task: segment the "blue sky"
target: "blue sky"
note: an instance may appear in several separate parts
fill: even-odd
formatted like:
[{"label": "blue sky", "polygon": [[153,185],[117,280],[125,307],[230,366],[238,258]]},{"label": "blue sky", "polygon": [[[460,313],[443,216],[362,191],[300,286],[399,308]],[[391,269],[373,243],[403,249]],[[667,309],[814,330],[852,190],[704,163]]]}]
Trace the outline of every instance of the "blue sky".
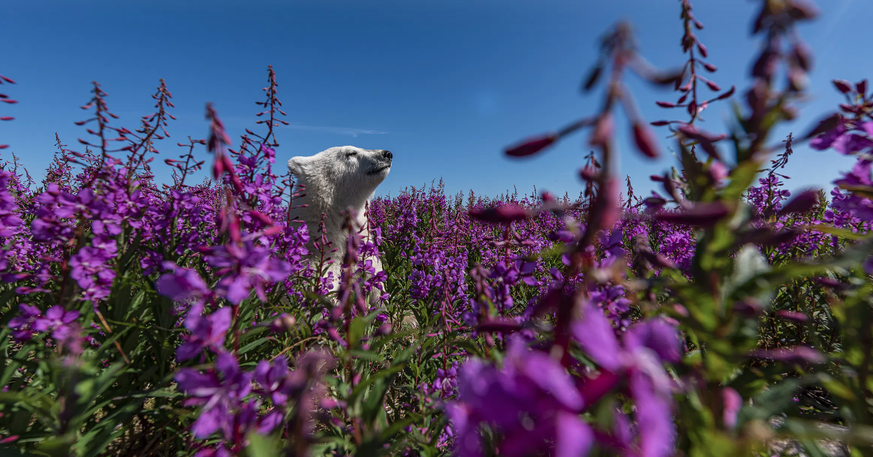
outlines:
[{"label": "blue sky", "polygon": [[[393,150],[396,165],[377,193],[395,195],[406,186],[418,186],[443,178],[449,193],[471,190],[491,196],[515,188],[524,193],[536,188],[576,196],[582,188],[576,172],[582,164],[584,136],[575,135],[539,158],[521,161],[502,158],[502,148],[530,135],[549,131],[596,111],[600,95],[580,95],[578,85],[597,55],[596,40],[618,19],[632,22],[644,56],[655,65],[672,68],[683,63],[679,0],[516,1],[512,0],[331,1],[115,1],[5,0],[0,7],[0,72],[19,83],[2,89],[20,104],[0,106],[0,116],[15,115],[16,121],[0,123],[0,142],[12,145],[0,154],[4,160],[14,151],[34,176],[41,177],[54,152],[54,132],[69,146],[79,148],[76,138],[87,136],[83,128],[72,124],[89,116],[78,107],[88,102],[91,80],[102,83],[110,109],[121,117],[114,125],[135,128],[141,116],[152,112],[151,97],[161,77],[166,80],[176,106],[169,129],[172,138],[158,145],[164,159],[182,153],[174,143],[208,135],[203,106],[213,101],[234,139],[254,124],[270,64],[276,69],[283,103],[292,126],[279,130],[278,162],[345,144]],[[856,81],[871,74],[873,63],[866,44],[873,2],[862,0],[818,0],[823,16],[799,31],[815,52],[815,68],[811,76],[811,99],[796,122],[780,131],[776,142],[790,131],[801,132],[815,119],[842,101],[829,83],[834,77]],[[712,78],[723,87],[747,88],[749,59],[759,44],[749,38],[749,24],[758,1],[697,0],[694,11],[707,28],[698,32],[719,70]],[[785,173],[793,178],[788,188],[825,187],[853,162],[833,152],[819,152],[798,146]],[[644,160],[629,146],[627,124],[618,122],[621,175],[630,175],[636,191],[652,189],[647,177],[677,163],[670,155],[656,161]],[[655,106],[655,100],[675,101],[674,95],[654,89],[630,75],[628,81],[647,120],[683,117]],[[704,113],[707,130],[724,131],[728,104],[719,104]],[[161,163],[156,173],[165,180],[169,173]],[[665,147],[667,131],[657,131]]]}]

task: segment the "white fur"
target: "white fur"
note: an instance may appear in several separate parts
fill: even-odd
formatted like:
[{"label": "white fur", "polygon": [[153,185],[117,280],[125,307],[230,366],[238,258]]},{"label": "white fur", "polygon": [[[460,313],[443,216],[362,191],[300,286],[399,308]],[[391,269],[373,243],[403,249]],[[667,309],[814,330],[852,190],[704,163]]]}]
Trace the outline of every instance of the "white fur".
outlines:
[{"label": "white fur", "polygon": [[[364,240],[369,236],[365,213],[365,205],[373,195],[377,187],[389,174],[392,161],[392,153],[382,150],[368,150],[352,146],[332,147],[310,157],[295,157],[289,160],[288,165],[291,172],[296,178],[295,191],[301,190],[306,195],[293,199],[292,217],[306,222],[310,236],[309,249],[314,253],[312,242],[321,240],[320,225],[324,214],[325,236],[336,251],[328,255],[334,262],[327,270],[334,273],[334,284],[336,285],[345,251],[348,234],[345,225],[346,216],[342,213],[351,206],[357,214],[356,228]],[[377,273],[382,270],[381,262],[375,257],[373,263]]]}]

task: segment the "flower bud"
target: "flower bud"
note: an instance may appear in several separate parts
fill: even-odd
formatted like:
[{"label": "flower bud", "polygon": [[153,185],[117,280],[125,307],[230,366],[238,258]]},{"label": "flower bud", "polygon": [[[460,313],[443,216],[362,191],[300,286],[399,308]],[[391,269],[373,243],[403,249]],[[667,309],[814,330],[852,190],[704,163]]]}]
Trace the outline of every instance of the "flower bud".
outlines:
[{"label": "flower bud", "polygon": [[765,50],[759,57],[753,66],[752,73],[753,77],[761,78],[767,81],[771,80],[775,72],[778,61],[778,55],[774,52],[770,50]]},{"label": "flower bud", "polygon": [[675,88],[680,83],[684,74],[684,70],[671,71],[657,72],[647,76],[647,79],[655,85],[662,86],[673,85]]},{"label": "flower bud", "polygon": [[794,213],[804,213],[813,209],[818,202],[818,192],[814,190],[808,190],[799,194],[787,203],[785,205],[778,213],[779,215]]},{"label": "flower bud", "polygon": [[286,313],[282,313],[275,319],[271,322],[269,327],[272,332],[277,333],[283,333],[287,332],[291,330],[295,327],[296,323],[295,317],[290,315]]},{"label": "flower bud", "polygon": [[813,58],[812,53],[808,47],[803,43],[798,41],[792,48],[792,55],[800,68],[807,72],[811,71],[813,64]]},{"label": "flower bud", "polygon": [[750,317],[756,317],[762,314],[764,310],[764,306],[761,302],[754,298],[749,297],[734,304],[733,311],[739,314]]},{"label": "flower bud", "polygon": [[384,336],[390,334],[392,330],[392,328],[391,324],[386,322],[377,329],[376,334],[380,336]]},{"label": "flower bud", "polygon": [[597,170],[594,166],[589,165],[579,170],[579,174],[582,180],[589,182],[597,181],[599,174]]},{"label": "flower bud", "polygon": [[803,139],[808,139],[819,135],[820,134],[831,131],[835,128],[841,123],[842,117],[839,113],[835,113],[819,121],[818,125],[803,136]]},{"label": "flower bud", "polygon": [[661,213],[655,216],[658,220],[665,222],[682,225],[705,227],[714,225],[730,213],[728,209],[722,202],[715,202],[713,203],[700,203],[685,211],[681,212],[675,212]]},{"label": "flower bud", "polygon": [[836,79],[831,82],[840,92],[845,94],[851,92],[852,88],[851,84],[848,81]]},{"label": "flower bud", "polygon": [[798,67],[793,67],[788,70],[788,86],[790,91],[795,92],[801,92],[808,87],[808,80],[807,73]]},{"label": "flower bud", "polygon": [[650,158],[656,158],[660,155],[660,151],[657,142],[654,137],[651,130],[644,124],[638,120],[633,123],[633,134],[636,146],[643,154]]},{"label": "flower bud", "polygon": [[590,146],[602,146],[607,144],[612,137],[614,129],[614,123],[612,115],[610,113],[606,113],[597,120],[589,142]]},{"label": "flower bud", "polygon": [[788,9],[788,15],[795,20],[808,20],[816,18],[819,14],[818,9],[812,4],[803,0],[793,0]]},{"label": "flower bud", "polygon": [[514,157],[523,157],[533,155],[557,142],[558,136],[554,134],[548,134],[539,137],[535,137],[517,145],[506,149],[504,154]]},{"label": "flower bud", "polygon": [[506,318],[492,318],[483,322],[476,327],[476,331],[484,333],[486,332],[513,333],[522,329],[522,328],[514,319]]},{"label": "flower bud", "polygon": [[806,363],[819,364],[826,361],[826,357],[820,352],[812,348],[804,346],[797,346],[792,348],[782,348],[767,350],[756,350],[752,352],[751,356],[762,358],[791,363]]},{"label": "flower bud", "polygon": [[480,208],[471,209],[469,212],[470,217],[488,223],[505,224],[526,219],[530,217],[530,213],[524,208],[520,206],[512,204],[508,204],[498,207],[493,207],[484,209]]},{"label": "flower bud", "polygon": [[779,317],[784,319],[799,323],[803,323],[809,320],[807,315],[803,313],[794,311],[786,310],[781,310],[776,313]]},{"label": "flower bud", "polygon": [[603,69],[603,65],[598,63],[590,72],[584,83],[582,87],[582,92],[588,92],[596,84],[600,77]]}]

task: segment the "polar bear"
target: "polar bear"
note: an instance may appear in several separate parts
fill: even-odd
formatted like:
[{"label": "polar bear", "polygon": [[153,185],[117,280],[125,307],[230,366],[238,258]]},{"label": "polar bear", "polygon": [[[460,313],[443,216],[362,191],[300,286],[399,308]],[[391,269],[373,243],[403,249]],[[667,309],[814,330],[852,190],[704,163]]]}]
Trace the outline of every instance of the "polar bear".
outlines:
[{"label": "polar bear", "polygon": [[[326,256],[334,261],[327,270],[334,275],[334,289],[337,285],[346,248],[347,237],[345,209],[352,208],[356,214],[356,228],[362,239],[367,239],[369,232],[365,211],[365,206],[377,188],[389,174],[393,159],[392,152],[380,149],[370,150],[352,146],[331,147],[313,156],[291,158],[288,162],[289,169],[296,179],[294,192],[302,190],[303,196],[293,200],[292,218],[298,218],[306,223],[310,235],[309,250],[313,253],[313,241],[320,241],[320,226],[323,216],[325,238],[330,243],[334,253],[326,252]],[[372,258],[377,273],[383,269],[378,258]]]}]

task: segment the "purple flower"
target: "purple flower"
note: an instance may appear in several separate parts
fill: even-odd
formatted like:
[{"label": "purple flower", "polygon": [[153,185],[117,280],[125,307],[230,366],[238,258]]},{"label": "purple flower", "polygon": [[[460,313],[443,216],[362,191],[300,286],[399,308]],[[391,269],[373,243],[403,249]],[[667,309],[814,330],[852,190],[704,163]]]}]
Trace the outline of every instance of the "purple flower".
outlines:
[{"label": "purple flower", "polygon": [[83,351],[85,338],[82,334],[82,326],[76,320],[79,316],[79,311],[65,311],[63,307],[58,305],[49,308],[43,317],[38,308],[30,305],[20,304],[19,308],[21,315],[10,320],[9,328],[13,330],[13,337],[20,342],[30,339],[36,332],[52,332],[51,337],[57,342],[58,346],[70,353],[79,354]]},{"label": "purple flower", "polygon": [[45,316],[37,317],[32,326],[33,329],[40,332],[46,332],[53,331],[53,337],[57,338],[57,332],[65,327],[74,321],[79,317],[79,312],[75,310],[65,311],[63,307],[59,305],[55,305],[47,310]]},{"label": "purple flower", "polygon": [[82,334],[82,326],[77,322],[72,322],[66,325],[60,326],[53,332],[52,336],[57,342],[60,347],[73,354],[80,354],[83,352],[84,344],[88,339]]},{"label": "purple flower", "polygon": [[197,438],[206,438],[221,429],[225,432],[225,436],[230,436],[233,416],[232,412],[251,391],[251,380],[252,374],[242,372],[236,359],[231,353],[220,353],[217,358],[215,364],[215,370],[201,372],[188,368],[181,369],[175,377],[179,389],[192,397],[185,401],[186,406],[197,405],[202,406],[201,414],[192,426],[192,431]]},{"label": "purple flower", "polygon": [[166,261],[162,263],[163,268],[172,271],[159,277],[155,285],[157,290],[160,294],[170,298],[175,301],[185,301],[190,299],[206,297],[211,295],[211,291],[196,271],[192,269],[179,267],[175,263]]},{"label": "purple flower", "polygon": [[[104,242],[98,247],[87,246],[80,249],[70,260],[71,271],[70,275],[79,285],[84,290],[83,299],[95,302],[109,297],[112,284],[115,277],[115,271],[107,263],[114,258],[117,252],[114,240],[110,242]],[[95,243],[101,243],[100,238],[94,240]]]},{"label": "purple flower", "polygon": [[831,145],[832,148],[845,155],[850,155],[863,152],[873,147],[873,142],[865,136],[847,133],[836,138]]},{"label": "purple flower", "polygon": [[269,250],[265,247],[255,246],[252,241],[246,241],[240,245],[230,244],[205,249],[206,261],[213,267],[217,269],[218,274],[223,275],[216,285],[216,291],[227,298],[232,304],[237,304],[249,296],[251,290],[254,289],[261,300],[266,301],[264,285],[271,284],[285,279],[290,274],[290,264],[285,261],[271,258]]},{"label": "purple flower", "polygon": [[487,365],[476,359],[470,360],[461,368],[458,383],[458,403],[450,404],[447,411],[456,436],[456,448],[459,456],[482,456],[478,425],[484,421],[498,428],[505,438],[500,447],[501,455],[522,456],[541,449],[549,443],[553,443],[557,455],[584,455],[593,443],[593,433],[589,427],[578,415],[585,403],[566,371],[558,362],[544,353],[529,351],[520,338],[512,337],[503,369]]},{"label": "purple flower", "polygon": [[271,398],[274,404],[279,405],[284,405],[288,397],[286,390],[287,389],[288,373],[287,359],[283,356],[279,356],[271,363],[265,360],[260,361],[255,370],[255,379],[261,386],[265,395]]},{"label": "purple flower", "polygon": [[736,427],[737,415],[743,404],[743,400],[737,391],[727,386],[726,388],[722,389],[723,413],[723,421],[726,427],[732,428]]},{"label": "purple flower", "polygon": [[16,232],[18,227],[22,225],[22,220],[17,213],[19,208],[8,189],[10,181],[15,179],[12,173],[5,171],[0,171],[0,238],[6,238],[11,236]]},{"label": "purple flower", "polygon": [[202,307],[194,306],[189,313],[183,325],[192,333],[186,336],[186,340],[177,350],[177,360],[182,361],[196,357],[205,347],[216,353],[223,353],[223,346],[227,330],[230,328],[232,319],[230,308],[226,307],[221,308],[205,318],[199,315]]},{"label": "purple flower", "polygon": [[845,126],[841,123],[834,128],[818,136],[810,141],[810,147],[817,150],[825,150],[831,147],[831,146],[835,141],[843,136],[846,132]]},{"label": "purple flower", "polygon": [[35,332],[33,328],[33,324],[41,314],[40,310],[34,306],[26,304],[19,304],[19,311],[20,315],[13,318],[8,322],[8,327],[13,330],[12,334],[15,339],[19,341],[25,341],[30,339]]},{"label": "purple flower", "polygon": [[219,443],[214,446],[204,447],[200,449],[195,453],[195,457],[231,457],[232,455],[226,448],[223,443]]},{"label": "purple flower", "polygon": [[791,363],[803,363],[820,364],[826,361],[825,355],[815,349],[805,346],[796,346],[789,348],[765,349],[759,349],[752,351],[751,355],[755,357]]},{"label": "purple flower", "polygon": [[[680,340],[677,330],[665,321],[658,319],[634,325],[626,332],[620,345],[609,322],[597,306],[589,303],[582,319],[574,323],[572,330],[574,338],[579,342],[586,353],[605,369],[614,373],[621,373],[629,377],[629,388],[636,407],[636,415],[639,431],[639,446],[641,454],[646,457],[665,457],[671,454],[674,436],[674,426],[671,415],[672,405],[672,388],[669,376],[662,366],[662,362],[678,362],[680,358]],[[621,379],[617,377],[606,378],[615,383]],[[596,391],[603,392],[603,386],[598,385]]]},{"label": "purple flower", "polygon": [[654,319],[645,323],[632,326],[627,332],[624,337],[624,342],[627,349],[632,351],[644,348],[648,348],[655,352],[662,361],[672,363],[676,363],[680,362],[682,353],[681,348],[681,342],[674,326],[668,323],[663,319]]}]

